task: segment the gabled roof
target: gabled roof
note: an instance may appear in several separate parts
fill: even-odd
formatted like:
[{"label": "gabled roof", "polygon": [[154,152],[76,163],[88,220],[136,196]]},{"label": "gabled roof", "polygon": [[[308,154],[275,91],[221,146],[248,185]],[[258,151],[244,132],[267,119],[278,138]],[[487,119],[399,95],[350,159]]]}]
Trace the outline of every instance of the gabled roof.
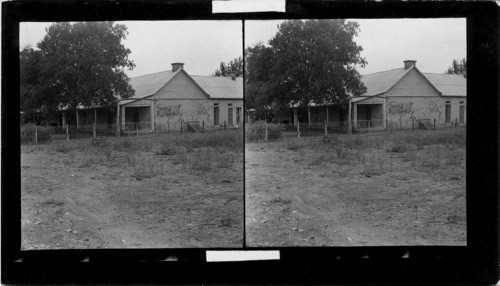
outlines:
[{"label": "gabled roof", "polygon": [[410,70],[414,69],[425,77],[434,88],[443,96],[466,96],[466,80],[463,76],[451,74],[444,74],[422,73],[415,67],[407,69],[402,68],[385,71],[364,75],[363,75],[361,80],[367,88],[367,92],[361,97],[380,95],[388,91],[402,79]]},{"label": "gabled roof", "polygon": [[234,81],[229,77],[205,76],[194,75],[190,77],[212,98],[215,99],[243,99],[243,79],[238,76]]},{"label": "gabled roof", "polygon": [[412,69],[408,69],[401,68],[385,71],[364,75],[363,75],[361,80],[367,88],[367,92],[361,96],[369,96],[378,95],[386,92],[392,87],[407,73]]},{"label": "gabled roof", "polygon": [[130,79],[130,83],[135,91],[135,95],[131,98],[121,101],[122,105],[141,99],[154,95],[169,82],[180,72],[184,72],[187,76],[192,78],[197,85],[207,94],[210,99],[243,99],[243,82],[242,78],[237,78],[233,80],[229,77],[205,76],[192,76],[188,74],[182,69],[174,72],[170,70],[136,77]]},{"label": "gabled roof", "polygon": [[424,76],[441,92],[443,96],[460,96],[465,97],[467,92],[466,88],[467,84],[466,85],[467,80],[462,75],[450,74],[442,74],[428,73],[424,73]]}]

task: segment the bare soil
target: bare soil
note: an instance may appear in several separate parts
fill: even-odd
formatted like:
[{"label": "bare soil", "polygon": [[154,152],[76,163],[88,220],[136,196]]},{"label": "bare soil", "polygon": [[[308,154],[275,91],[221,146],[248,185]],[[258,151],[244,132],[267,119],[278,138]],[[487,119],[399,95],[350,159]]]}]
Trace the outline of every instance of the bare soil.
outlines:
[{"label": "bare soil", "polygon": [[[92,147],[89,139],[78,142],[85,149],[66,148],[60,143],[47,144],[43,146],[22,146],[21,158],[22,172],[22,249],[97,248],[138,248],[241,247],[243,242],[243,153],[239,152],[219,150],[200,150],[170,155],[157,155],[152,152],[140,151],[122,151],[109,147]],[[188,165],[189,159],[204,158],[209,160],[193,166]],[[207,151],[211,157],[206,157]]]},{"label": "bare soil", "polygon": [[397,145],[399,134],[376,133],[376,135],[358,134],[352,136],[340,135],[335,142],[324,144],[322,137],[293,139],[287,138],[280,142],[262,143],[246,143],[245,162],[246,241],[248,246],[374,246],[397,245],[466,245],[465,172],[465,146],[453,144],[432,144],[416,146],[409,144]]}]

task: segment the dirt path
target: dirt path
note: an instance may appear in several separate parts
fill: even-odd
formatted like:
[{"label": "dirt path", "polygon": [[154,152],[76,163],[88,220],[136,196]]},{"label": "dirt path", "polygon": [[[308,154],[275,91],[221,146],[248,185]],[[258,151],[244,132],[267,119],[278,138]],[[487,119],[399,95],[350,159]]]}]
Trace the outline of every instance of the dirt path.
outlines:
[{"label": "dirt path", "polygon": [[124,162],[110,160],[107,165],[89,160],[78,152],[49,154],[35,152],[21,155],[22,173],[22,249],[85,248],[136,248],[217,247],[240,247],[242,242],[242,187],[234,189],[234,185],[242,185],[241,173],[235,160],[235,169],[226,170],[232,179],[229,183],[218,181],[216,176],[207,177],[187,172],[180,165],[171,163],[172,158],[141,153],[138,157],[150,157],[151,162],[165,166],[162,174],[150,178],[138,176],[137,169],[125,166]]},{"label": "dirt path", "polygon": [[[418,245],[465,245],[465,166],[452,166],[430,172],[413,169],[400,154],[380,153],[380,158],[385,162],[387,171],[380,174],[368,174],[363,164],[356,163],[355,154],[350,154],[341,162],[332,156],[333,150],[296,150],[265,148],[259,148],[257,143],[247,143],[246,157],[246,221],[247,245],[252,246],[309,246]],[[368,154],[377,150],[366,150]]]}]

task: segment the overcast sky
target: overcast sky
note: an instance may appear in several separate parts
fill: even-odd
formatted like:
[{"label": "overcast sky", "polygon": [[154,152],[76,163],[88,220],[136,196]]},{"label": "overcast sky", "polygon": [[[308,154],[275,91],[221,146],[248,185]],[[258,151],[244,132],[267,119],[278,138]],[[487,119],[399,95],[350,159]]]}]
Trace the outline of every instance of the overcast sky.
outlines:
[{"label": "overcast sky", "polygon": [[[227,62],[242,55],[242,21],[126,21],[117,23],[125,24],[128,28],[129,34],[124,43],[132,51],[131,56],[136,65],[135,69],[126,73],[132,77],[171,69],[171,62],[184,62],[186,71],[193,75],[210,75],[218,66],[221,61]],[[354,40],[364,48],[362,55],[369,62],[365,68],[359,68],[360,73],[365,74],[403,67],[403,60],[410,59],[417,60],[417,67],[424,72],[443,73],[455,58],[466,58],[466,19],[352,19],[360,24],[360,33]],[[266,43],[277,33],[277,25],[282,21],[245,21],[245,46],[252,45],[260,41]],[[45,36],[45,29],[51,23],[20,23],[20,48],[29,43],[34,46]]]},{"label": "overcast sky", "polygon": [[[135,62],[136,66],[133,71],[126,71],[129,77],[133,77],[171,69],[171,62],[183,62],[185,70],[192,75],[210,75],[217,69],[221,61],[227,62],[242,55],[242,21],[124,21],[115,23],[127,25],[129,34],[123,44],[131,50],[130,58]],[[37,43],[41,41],[46,33],[45,29],[51,23],[20,23],[20,48],[29,43],[35,47]]]},{"label": "overcast sky", "polygon": [[[362,57],[366,59],[368,63],[365,68],[357,68],[361,74],[365,74],[403,67],[403,61],[409,59],[417,61],[417,66],[422,72],[443,73],[451,64],[452,60],[466,58],[466,18],[444,18],[442,19],[350,19],[359,23],[360,33],[355,39],[356,43],[363,47]],[[283,21],[245,21],[245,43],[247,47],[261,41],[266,44],[277,32],[277,25]]]}]

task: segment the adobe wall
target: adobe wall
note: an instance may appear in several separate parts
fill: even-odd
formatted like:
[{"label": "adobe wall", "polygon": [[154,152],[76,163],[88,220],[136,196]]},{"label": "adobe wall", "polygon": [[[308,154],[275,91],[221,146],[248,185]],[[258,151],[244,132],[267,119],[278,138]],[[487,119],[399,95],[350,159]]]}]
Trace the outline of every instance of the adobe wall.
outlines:
[{"label": "adobe wall", "polygon": [[446,101],[450,101],[451,105],[451,124],[455,123],[455,119],[459,120],[459,101],[466,101],[466,98],[456,97],[446,97],[440,96],[438,92],[432,87],[428,81],[415,70],[411,70],[408,74],[403,77],[396,85],[383,95],[388,98],[386,103],[388,128],[412,128],[412,121],[418,119],[429,119],[432,121],[436,120],[436,127],[441,127],[446,125],[445,120],[445,107]]},{"label": "adobe wall", "polygon": [[[402,128],[412,128],[412,121],[418,119],[429,119],[433,122],[436,119],[436,127],[441,127],[454,124],[455,120],[459,121],[459,116],[460,102],[462,101],[466,104],[466,99],[457,97],[442,97],[437,96],[433,97],[393,97],[388,100],[387,105],[387,117],[389,128],[399,128],[401,123]],[[451,107],[451,122],[447,124],[445,122],[445,111],[446,101],[450,101]]]}]

